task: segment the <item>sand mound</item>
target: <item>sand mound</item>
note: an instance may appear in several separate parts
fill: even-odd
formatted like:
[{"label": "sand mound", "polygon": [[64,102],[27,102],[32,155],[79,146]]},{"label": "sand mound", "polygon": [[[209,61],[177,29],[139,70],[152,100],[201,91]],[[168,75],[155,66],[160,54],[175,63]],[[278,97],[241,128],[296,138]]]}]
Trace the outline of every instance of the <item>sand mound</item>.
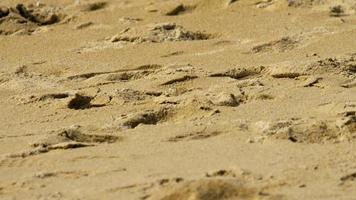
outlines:
[{"label": "sand mound", "polygon": [[300,76],[308,75],[317,76],[306,81],[315,82],[319,75],[328,74],[332,74],[347,78],[351,80],[355,78],[356,68],[356,61],[354,56],[345,56],[343,57],[327,58],[319,60],[306,64],[280,63],[268,68],[267,73],[274,78],[288,78],[292,79],[296,78]]},{"label": "sand mound", "polygon": [[226,179],[202,179],[200,180],[189,181],[178,184],[171,188],[162,192],[152,199],[169,200],[231,200],[237,200],[241,199],[247,200],[252,199],[256,200],[263,199],[279,199],[267,194],[261,194],[257,189],[247,187],[239,181]]},{"label": "sand mound", "polygon": [[[6,155],[7,158],[23,158],[40,154],[47,153],[54,150],[66,150],[93,146],[104,143],[114,143],[120,141],[121,137],[117,136],[101,134],[92,134],[82,133],[84,130],[81,126],[72,126],[72,127],[53,132],[49,135],[47,135],[43,138],[34,143],[31,144],[32,149],[26,150],[18,153],[14,153]],[[87,132],[90,132],[90,130],[85,130]]]},{"label": "sand mound", "polygon": [[201,10],[208,9],[213,9],[226,8],[230,5],[235,2],[237,2],[237,0],[201,0],[197,5],[197,9],[203,9]]},{"label": "sand mound", "polygon": [[351,55],[351,56],[346,57],[326,58],[310,64],[305,68],[308,73],[315,74],[334,73],[346,76],[354,76],[356,72],[356,59],[355,55]]},{"label": "sand mound", "polygon": [[100,10],[108,6],[108,3],[103,1],[98,2],[88,3],[87,3],[79,6],[81,11],[88,12],[90,12]]},{"label": "sand mound", "polygon": [[255,4],[257,8],[259,8],[271,10],[276,10],[285,9],[286,7],[302,9],[308,9],[313,10],[319,12],[329,12],[329,15],[333,17],[339,17],[354,14],[356,10],[356,2],[352,0],[263,0],[256,3]]},{"label": "sand mound", "polygon": [[356,0],[154,0],[0,0],[0,86],[0,112],[3,116],[0,121],[0,199],[109,199],[138,200],[227,200],[308,199],[317,200],[356,199],[356,169],[356,114],[356,15],[351,13]]},{"label": "sand mound", "polygon": [[243,68],[231,68],[227,70],[226,71],[213,73],[208,76],[212,77],[229,77],[233,79],[242,79],[251,76],[256,75],[262,72],[263,68],[264,67],[256,67],[251,69]]},{"label": "sand mound", "polygon": [[116,142],[119,138],[115,136],[107,135],[94,135],[84,134],[78,129],[80,128],[72,128],[68,129],[65,129],[54,135],[48,136],[44,138],[33,144],[34,147],[46,147],[66,142],[70,142],[89,143],[111,143]]},{"label": "sand mound", "polygon": [[27,20],[16,14],[12,13],[11,13],[7,15],[7,16],[0,19],[0,35],[8,35],[12,34],[21,30],[24,34],[29,34],[35,31],[35,30],[38,26],[34,23]]},{"label": "sand mound", "polygon": [[158,24],[140,27],[130,29],[116,36],[111,39],[112,42],[120,42],[118,41],[129,42],[139,43],[146,42],[158,42],[156,43],[171,41],[177,41],[200,40],[205,40],[210,39],[213,35],[200,32],[195,32],[186,30],[181,26],[174,23],[161,23],[163,24]]},{"label": "sand mound", "polygon": [[40,6],[36,7],[32,5],[27,6],[27,7],[22,4],[18,4],[16,7],[16,11],[24,18],[39,25],[48,25],[56,23],[60,21],[60,17],[57,13],[56,9],[54,8],[44,7]]},{"label": "sand mound", "polygon": [[258,45],[252,48],[252,52],[255,53],[274,52],[272,51],[279,52],[283,52],[291,50],[297,47],[299,43],[297,39],[296,38],[288,37],[284,37],[280,39],[259,45]]},{"label": "sand mound", "polygon": [[298,119],[286,120],[279,121],[275,122],[260,122],[256,123],[262,133],[269,137],[276,139],[284,139],[289,140],[293,142],[304,143],[330,143],[348,141],[353,141],[356,136],[356,118],[355,111],[351,112],[345,113],[345,115],[339,118],[331,120]]},{"label": "sand mound", "polygon": [[325,11],[329,11],[331,17],[332,16],[337,17],[355,13],[356,7],[356,2],[352,0],[288,0],[288,6],[292,7],[301,8],[314,8],[317,10]]},{"label": "sand mound", "polygon": [[167,3],[164,7],[162,11],[162,14],[169,16],[174,16],[179,15],[197,10],[198,11],[206,11],[220,9],[228,8],[233,3],[239,1],[237,0],[202,0],[196,4],[192,5],[183,4],[179,3],[180,4],[174,3]]},{"label": "sand mound", "polygon": [[187,13],[193,11],[196,7],[196,6],[179,3],[168,2],[167,5],[164,5],[161,12],[162,12],[163,15],[171,16],[175,16]]},{"label": "sand mound", "polygon": [[295,7],[305,7],[317,5],[321,5],[326,3],[326,0],[287,0],[288,4],[288,6]]}]

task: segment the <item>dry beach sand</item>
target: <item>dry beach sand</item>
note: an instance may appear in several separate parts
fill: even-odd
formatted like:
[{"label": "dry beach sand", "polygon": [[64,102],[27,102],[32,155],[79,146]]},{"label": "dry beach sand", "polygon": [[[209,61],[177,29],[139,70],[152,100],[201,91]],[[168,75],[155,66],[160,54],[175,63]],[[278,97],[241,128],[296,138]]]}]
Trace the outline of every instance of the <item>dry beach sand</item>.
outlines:
[{"label": "dry beach sand", "polygon": [[0,199],[49,199],[196,200],[298,200],[302,199],[321,200],[356,200],[356,1],[352,0],[105,0],[1,0],[0,8]]}]

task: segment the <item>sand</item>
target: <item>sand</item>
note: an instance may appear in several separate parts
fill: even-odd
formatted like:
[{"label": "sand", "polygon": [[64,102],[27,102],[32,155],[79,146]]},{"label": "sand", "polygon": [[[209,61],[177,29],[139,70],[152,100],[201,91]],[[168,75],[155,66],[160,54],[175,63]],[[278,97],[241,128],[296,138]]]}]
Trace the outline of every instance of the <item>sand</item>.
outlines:
[{"label": "sand", "polygon": [[298,200],[302,199],[325,200],[352,200],[356,197],[356,2],[352,0],[102,0],[45,0],[39,1],[1,0],[0,8],[0,199],[44,199],[203,200],[228,200],[236,199],[259,200]]}]

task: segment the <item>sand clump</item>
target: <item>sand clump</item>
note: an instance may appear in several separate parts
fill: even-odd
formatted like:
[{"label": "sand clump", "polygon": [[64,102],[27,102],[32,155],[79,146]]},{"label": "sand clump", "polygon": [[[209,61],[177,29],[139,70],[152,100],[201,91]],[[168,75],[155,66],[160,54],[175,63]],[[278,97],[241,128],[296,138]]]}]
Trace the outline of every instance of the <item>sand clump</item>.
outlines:
[{"label": "sand clump", "polygon": [[61,13],[59,9],[54,7],[49,7],[41,4],[37,5],[29,4],[31,5],[26,6],[23,4],[18,4],[13,8],[1,7],[0,14],[0,34],[5,35],[9,35],[14,33],[20,31],[24,34],[30,34],[35,31],[38,27],[47,25],[51,25],[60,22],[65,16]]},{"label": "sand clump", "polygon": [[168,116],[170,109],[168,108],[160,108],[162,109],[151,111],[147,111],[141,112],[129,117],[127,120],[126,118],[122,124],[123,127],[126,127],[131,129],[135,128],[139,125],[141,124],[144,125],[154,125],[164,120]]},{"label": "sand clump", "polygon": [[226,106],[235,107],[239,105],[240,104],[240,100],[233,94],[222,92],[224,93],[221,93],[216,96],[211,98],[211,100],[214,105],[221,106]]},{"label": "sand clump", "polygon": [[208,76],[212,77],[228,77],[234,79],[243,79],[252,76],[257,75],[263,72],[264,68],[264,67],[260,66],[262,67],[243,68],[245,67],[231,68],[222,72],[218,72],[212,73]]},{"label": "sand clump", "polygon": [[8,8],[2,6],[1,8],[0,6],[0,18],[7,16],[9,13],[10,12]]}]

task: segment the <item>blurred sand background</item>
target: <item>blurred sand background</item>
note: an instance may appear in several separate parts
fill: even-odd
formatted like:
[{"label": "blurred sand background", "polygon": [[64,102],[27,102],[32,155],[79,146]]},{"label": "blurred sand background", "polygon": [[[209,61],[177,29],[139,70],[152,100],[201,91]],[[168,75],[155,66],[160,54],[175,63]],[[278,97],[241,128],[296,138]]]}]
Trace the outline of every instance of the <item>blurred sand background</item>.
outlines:
[{"label": "blurred sand background", "polygon": [[104,0],[1,0],[0,6],[0,199],[48,199],[199,200],[241,199],[254,200],[298,200],[302,199],[325,200],[355,200],[356,193],[356,1],[351,0]]}]

